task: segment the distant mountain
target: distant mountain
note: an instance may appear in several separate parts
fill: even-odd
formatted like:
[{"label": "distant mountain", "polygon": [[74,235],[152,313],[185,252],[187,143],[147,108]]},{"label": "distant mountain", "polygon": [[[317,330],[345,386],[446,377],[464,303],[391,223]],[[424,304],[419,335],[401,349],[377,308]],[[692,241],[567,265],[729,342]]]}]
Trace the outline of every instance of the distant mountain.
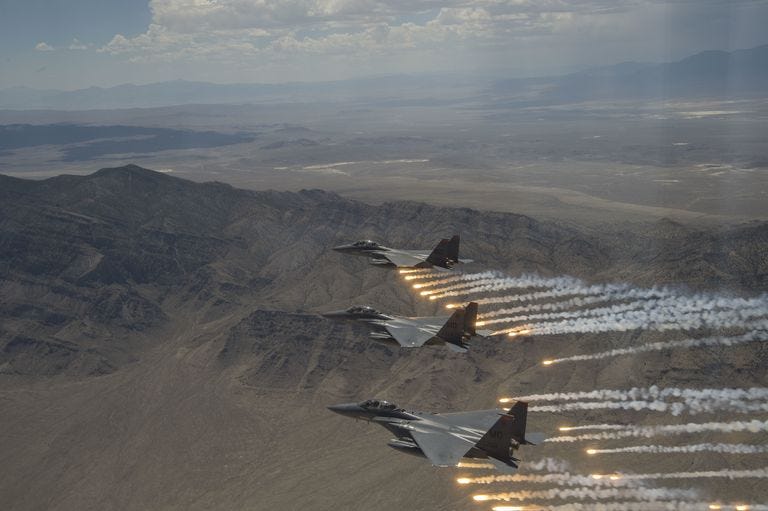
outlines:
[{"label": "distant mountain", "polygon": [[[41,90],[24,87],[14,87],[0,91],[0,109],[44,109],[73,110],[151,107],[190,104],[239,104],[273,102],[359,101],[381,106],[433,106],[448,105],[463,101],[489,87],[490,80],[485,78],[438,74],[426,75],[390,75],[328,82],[271,84],[224,84],[179,80],[142,85],[126,84],[108,88],[94,87],[71,91]],[[491,85],[494,91],[503,93],[535,91],[534,101],[577,101],[591,99],[639,99],[659,97],[700,96],[729,97],[735,95],[764,93],[768,88],[768,44],[754,48],[730,52],[720,51],[706,51],[673,63],[657,64],[628,62],[591,69],[562,76],[537,78],[500,80]]]},{"label": "distant mountain", "polygon": [[[141,85],[125,84],[107,88],[95,87],[70,91],[42,90],[25,87],[14,87],[0,91],[0,109],[46,109],[69,110],[104,109],[152,107],[191,104],[238,104],[255,103],[331,101],[347,100],[351,98],[396,101],[408,100],[418,101],[425,91],[437,88],[444,90],[465,85],[468,79],[453,76],[448,80],[442,75],[386,75],[366,78],[324,82],[299,82],[275,84],[220,84],[205,82],[178,80]],[[399,94],[397,99],[392,99],[392,93],[396,89]]]},{"label": "distant mountain", "polygon": [[589,100],[700,97],[728,98],[733,96],[764,94],[768,91],[768,44],[754,48],[730,52],[720,51],[705,51],[673,63],[655,64],[629,62],[575,73],[559,77],[528,80],[505,80],[495,83],[496,92],[519,93],[536,87],[540,92],[533,101],[546,102],[572,102]]}]

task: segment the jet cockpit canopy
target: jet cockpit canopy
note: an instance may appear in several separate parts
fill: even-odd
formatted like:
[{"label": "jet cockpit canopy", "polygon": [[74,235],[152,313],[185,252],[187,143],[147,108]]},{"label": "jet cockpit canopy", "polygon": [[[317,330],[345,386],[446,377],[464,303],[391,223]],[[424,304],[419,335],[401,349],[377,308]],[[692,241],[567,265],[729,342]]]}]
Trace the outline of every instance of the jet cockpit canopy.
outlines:
[{"label": "jet cockpit canopy", "polygon": [[369,306],[353,306],[349,308],[348,307],[347,312],[351,314],[368,314],[377,315],[381,313]]},{"label": "jet cockpit canopy", "polygon": [[388,410],[396,410],[397,406],[394,404],[384,400],[367,400],[358,405],[365,409]]},{"label": "jet cockpit canopy", "polygon": [[362,240],[354,243],[353,242],[353,246],[357,248],[370,249],[375,249],[380,248],[379,244],[371,240]]}]

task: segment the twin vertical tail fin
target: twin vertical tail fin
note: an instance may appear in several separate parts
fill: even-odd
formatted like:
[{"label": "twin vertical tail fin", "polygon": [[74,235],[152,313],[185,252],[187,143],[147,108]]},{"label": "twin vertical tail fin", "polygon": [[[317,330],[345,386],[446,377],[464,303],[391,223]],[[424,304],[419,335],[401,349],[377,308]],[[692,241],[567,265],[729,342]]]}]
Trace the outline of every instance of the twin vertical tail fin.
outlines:
[{"label": "twin vertical tail fin", "polygon": [[430,264],[447,269],[459,262],[459,249],[460,239],[458,235],[454,235],[451,239],[442,239],[430,254],[427,259]]},{"label": "twin vertical tail fin", "polygon": [[463,345],[465,318],[465,308],[460,308],[455,310],[448,320],[438,332],[437,335],[439,337],[444,341],[452,344]]},{"label": "twin vertical tail fin", "polygon": [[475,325],[477,321],[478,306],[476,302],[471,302],[464,307],[456,309],[436,335],[447,343],[455,345],[463,349],[459,351],[465,351],[468,347],[468,339],[476,334],[476,329]]},{"label": "twin vertical tail fin", "polygon": [[513,456],[513,452],[521,445],[530,444],[525,438],[528,403],[519,401],[499,418],[495,424],[489,429],[476,445],[489,456],[504,463],[509,466],[517,467],[518,459]]},{"label": "twin vertical tail fin", "polygon": [[465,306],[464,311],[464,331],[471,336],[476,335],[476,327],[478,311],[478,304],[475,302],[471,302]]}]

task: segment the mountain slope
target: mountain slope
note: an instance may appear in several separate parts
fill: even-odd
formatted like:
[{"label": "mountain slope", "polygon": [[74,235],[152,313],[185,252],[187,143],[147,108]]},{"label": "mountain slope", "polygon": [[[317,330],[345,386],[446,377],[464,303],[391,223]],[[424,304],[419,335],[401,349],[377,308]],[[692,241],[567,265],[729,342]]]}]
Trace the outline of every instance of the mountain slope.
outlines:
[{"label": "mountain slope", "polygon": [[[0,177],[0,358],[0,452],[13,461],[0,467],[0,494],[11,509],[342,509],[407,507],[411,509],[478,509],[469,496],[478,489],[456,486],[452,479],[463,471],[441,470],[388,448],[386,430],[343,419],[325,410],[326,405],[378,396],[411,407],[445,411],[490,408],[500,395],[639,386],[765,386],[766,355],[763,345],[658,352],[548,370],[539,364],[543,358],[686,336],[682,333],[631,332],[599,335],[539,336],[512,342],[496,339],[478,342],[466,356],[441,349],[395,350],[369,340],[364,329],[327,321],[312,313],[363,302],[400,314],[435,314],[434,304],[417,301],[393,273],[330,251],[329,246],[359,238],[374,238],[396,245],[427,247],[455,231],[462,235],[462,255],[483,262],[477,268],[576,275],[594,282],[627,280],[646,285],[662,282],[749,294],[766,288],[766,225],[757,223],[723,232],[702,231],[666,221],[615,239],[517,215],[399,203],[371,206],[317,190],[294,193],[241,191],[218,183],[197,184],[130,165],[81,177],[65,176],[37,182]],[[754,466],[761,460],[720,455],[636,456],[608,463],[583,456],[583,445],[541,445],[520,452],[525,460],[549,456],[568,459],[577,473],[618,469],[655,472]],[[728,418],[723,415],[669,417],[659,413],[589,411],[572,415],[530,414],[530,428],[554,434],[556,426],[566,422],[620,420],[647,424]],[[758,499],[762,488],[751,480],[698,486],[703,498]],[[711,434],[685,439],[723,441],[723,435]],[[764,441],[753,434],[727,440]]]}]

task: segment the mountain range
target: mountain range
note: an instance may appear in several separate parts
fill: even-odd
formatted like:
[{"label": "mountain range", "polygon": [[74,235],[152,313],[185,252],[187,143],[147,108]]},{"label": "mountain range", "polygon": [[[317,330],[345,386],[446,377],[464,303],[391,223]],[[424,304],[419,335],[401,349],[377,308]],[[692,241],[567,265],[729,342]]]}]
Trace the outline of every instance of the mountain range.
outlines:
[{"label": "mountain range", "polygon": [[[396,350],[368,339],[365,330],[324,320],[316,313],[360,303],[401,314],[436,314],[436,306],[413,295],[394,273],[333,252],[330,247],[360,238],[378,239],[394,246],[428,246],[454,232],[462,235],[462,256],[477,260],[479,267],[515,274],[571,275],[593,282],[625,282],[752,295],[768,287],[768,223],[755,222],[722,230],[704,230],[665,220],[616,235],[590,233],[521,215],[398,202],[370,205],[316,189],[297,192],[245,191],[220,183],[195,183],[131,165],[82,176],[63,176],[37,181],[0,176],[0,450],[10,462],[0,464],[0,494],[8,509],[319,509],[432,509],[477,509],[471,489],[455,485],[453,478],[462,471],[440,470],[387,448],[385,431],[341,418],[324,409],[330,404],[381,396],[404,406],[443,411],[492,408],[500,395],[652,385],[704,387],[765,385],[766,352],[762,345],[651,353],[552,370],[539,365],[546,355],[579,353],[600,346],[621,347],[668,337],[656,332],[539,336],[512,342],[495,339],[477,343],[466,356],[441,349]],[[662,472],[748,466],[743,458],[706,454],[634,457],[617,460],[623,470]],[[546,444],[524,450],[525,460],[555,457],[569,460],[575,474],[617,469],[608,462],[583,456],[582,447]],[[757,481],[716,481],[701,490],[709,497],[735,500],[765,495]],[[690,420],[630,411],[612,413],[611,419],[643,424]],[[530,415],[530,427],[553,434],[563,416]],[[566,417],[569,422],[607,420],[598,410]],[[695,437],[717,440],[717,433]]]},{"label": "mountain range", "polygon": [[[627,62],[554,77],[496,80],[488,78],[447,75],[392,75],[331,82],[271,84],[220,84],[179,80],[142,85],[126,84],[107,88],[95,87],[70,91],[52,89],[42,90],[25,87],[14,87],[0,91],[0,109],[42,109],[75,110],[150,107],[189,104],[229,104],[336,101],[376,104],[383,106],[458,104],[488,99],[488,95],[524,94],[526,101],[533,104],[598,100],[702,97],[726,99],[734,97],[763,95],[768,86],[768,44],[750,49],[731,51],[705,51],[675,62],[658,64]],[[398,90],[398,99],[392,99],[392,90]]]}]

